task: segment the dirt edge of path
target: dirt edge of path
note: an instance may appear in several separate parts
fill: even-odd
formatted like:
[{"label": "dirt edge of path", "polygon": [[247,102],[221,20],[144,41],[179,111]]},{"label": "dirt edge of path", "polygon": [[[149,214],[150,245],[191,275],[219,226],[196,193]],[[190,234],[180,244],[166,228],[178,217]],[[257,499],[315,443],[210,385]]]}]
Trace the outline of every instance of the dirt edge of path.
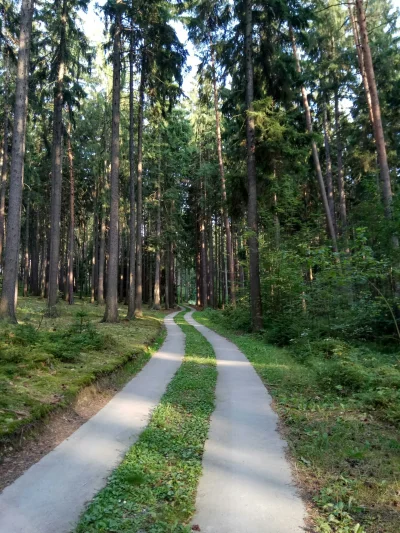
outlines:
[{"label": "dirt edge of path", "polygon": [[[142,351],[133,355],[130,359],[110,373],[99,376],[93,383],[81,389],[69,405],[57,408],[45,417],[29,424],[0,442],[0,493],[34,464],[60,444],[105,406],[125,385],[131,379],[144,367],[148,360],[145,356],[146,352]],[[166,332],[164,323],[158,333],[147,345],[151,350],[159,340],[161,335],[163,342]],[[133,364],[142,356],[143,364],[132,368]]]}]

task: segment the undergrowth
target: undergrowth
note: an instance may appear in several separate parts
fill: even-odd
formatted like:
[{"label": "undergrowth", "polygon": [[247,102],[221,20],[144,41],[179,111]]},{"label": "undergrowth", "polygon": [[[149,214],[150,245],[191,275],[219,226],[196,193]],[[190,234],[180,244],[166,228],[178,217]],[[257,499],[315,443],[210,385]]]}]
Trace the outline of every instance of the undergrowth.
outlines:
[{"label": "undergrowth", "polygon": [[344,342],[330,339],[283,348],[267,344],[261,335],[243,334],[232,329],[232,322],[220,312],[210,310],[195,314],[196,320],[232,340],[249,359],[273,396],[276,409],[283,423],[283,430],[303,488],[311,505],[316,531],[323,533],[398,533],[400,529],[399,511],[400,507],[400,445],[396,425],[399,420],[399,369],[395,353],[382,354],[362,345],[355,347]]},{"label": "undergrowth", "polygon": [[180,312],[175,319],[186,335],[185,358],[180,368],[170,383],[159,405],[154,412],[148,426],[128,453],[123,462],[110,477],[108,484],[94,499],[81,519],[76,532],[83,533],[127,532],[132,533],[190,533],[188,522],[195,511],[195,498],[198,481],[201,474],[203,449],[208,432],[210,416],[214,408],[214,393],[217,376],[214,351],[202,335],[184,321],[184,312]]},{"label": "undergrowth", "polygon": [[97,377],[110,373],[133,358],[137,360],[137,371],[149,360],[148,345],[159,335],[162,325],[163,313],[145,313],[144,317],[131,322],[122,321],[117,324],[101,324],[100,320],[104,312],[104,308],[78,301],[74,306],[59,304],[59,317],[54,319],[45,318],[44,303],[34,298],[20,299],[18,311],[19,325],[0,324],[0,444],[7,441],[9,436],[28,424],[41,418],[54,409],[69,403],[83,387],[93,382]]}]

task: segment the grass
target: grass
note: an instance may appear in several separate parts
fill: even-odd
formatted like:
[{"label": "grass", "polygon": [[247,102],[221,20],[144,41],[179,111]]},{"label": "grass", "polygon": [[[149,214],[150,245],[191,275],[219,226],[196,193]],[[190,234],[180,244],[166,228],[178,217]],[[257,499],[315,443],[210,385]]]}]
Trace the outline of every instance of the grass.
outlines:
[{"label": "grass", "polygon": [[[314,520],[314,531],[325,533],[398,533],[400,529],[400,444],[396,427],[397,409],[394,392],[398,367],[393,362],[364,355],[353,361],[338,353],[339,363],[332,360],[335,355],[320,354],[318,358],[297,357],[295,352],[266,344],[261,336],[244,334],[229,330],[229,324],[220,311],[195,312],[195,319],[233,341],[248,358],[274,397],[274,405],[283,423],[282,428],[289,447],[289,451],[310,506],[310,513]],[[360,383],[360,372],[366,382],[363,387]],[[380,388],[382,399],[381,403],[376,401]]]},{"label": "grass", "polygon": [[202,457],[209,426],[209,420],[214,407],[217,372],[213,349],[203,336],[185,322],[181,311],[175,319],[186,335],[185,359],[170,383],[159,405],[154,412],[148,426],[130,450],[121,464],[111,476],[107,485],[95,498],[83,515],[77,528],[76,533],[124,533],[189,533],[190,529],[188,523],[195,510],[195,499],[197,487],[202,468]]},{"label": "grass", "polygon": [[[42,300],[34,298],[20,298],[17,315],[19,322],[18,326],[0,324],[0,442],[7,442],[10,436],[59,407],[69,404],[82,388],[92,383],[99,377],[110,373],[130,361],[130,371],[134,374],[143,367],[150,357],[149,344],[160,338],[164,312],[145,312],[143,318],[131,322],[122,321],[117,324],[100,324],[105,308],[78,300],[73,307],[62,302],[58,305],[59,317],[55,319],[45,317],[45,304]],[[126,315],[126,310],[121,307],[121,316]]]}]

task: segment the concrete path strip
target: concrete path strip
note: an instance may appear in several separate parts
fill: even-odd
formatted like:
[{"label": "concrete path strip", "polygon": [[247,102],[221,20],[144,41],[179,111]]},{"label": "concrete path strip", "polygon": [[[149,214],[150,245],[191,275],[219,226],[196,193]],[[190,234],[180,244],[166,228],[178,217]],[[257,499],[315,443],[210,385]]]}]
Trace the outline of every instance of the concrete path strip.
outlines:
[{"label": "concrete path strip", "polygon": [[121,461],[127,451],[136,440],[148,423],[152,410],[157,406],[168,384],[181,364],[184,354],[184,335],[173,319],[176,313],[166,316],[167,338],[159,351],[154,355],[141,372],[128,383],[105,407],[61,444],[29,469],[0,495],[0,533],[66,533],[73,529],[86,505],[101,488],[105,486],[107,477]]},{"label": "concrete path strip", "polygon": [[194,320],[191,313],[185,316],[186,320],[203,334],[213,347],[217,358],[218,376],[216,392],[216,408],[212,416],[209,435],[203,459],[203,475],[199,484],[196,505],[197,511],[192,523],[199,526],[202,533],[293,533],[304,531],[305,508],[293,484],[290,467],[285,457],[285,445],[277,431],[278,418],[271,406],[271,398],[261,380],[243,353],[232,343]]}]

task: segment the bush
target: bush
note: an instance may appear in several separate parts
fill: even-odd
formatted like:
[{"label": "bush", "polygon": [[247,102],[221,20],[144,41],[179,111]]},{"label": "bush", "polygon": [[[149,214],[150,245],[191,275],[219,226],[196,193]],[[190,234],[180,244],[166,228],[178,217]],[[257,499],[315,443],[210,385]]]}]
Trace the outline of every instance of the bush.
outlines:
[{"label": "bush", "polygon": [[251,321],[250,310],[248,305],[241,302],[235,307],[230,305],[225,308],[222,313],[228,327],[234,330],[246,332],[251,332]]},{"label": "bush", "polygon": [[373,381],[373,374],[371,373],[361,365],[347,358],[341,360],[319,361],[313,361],[313,366],[316,371],[318,380],[322,388],[330,392],[335,390],[344,394],[351,394],[355,392],[368,389],[371,385]]},{"label": "bush", "polygon": [[295,338],[291,344],[292,351],[295,357],[303,361],[310,357],[329,359],[343,358],[350,353],[351,347],[345,342],[339,339],[327,338],[320,340],[316,340],[312,341],[309,337],[308,333],[306,330],[300,338]]}]

